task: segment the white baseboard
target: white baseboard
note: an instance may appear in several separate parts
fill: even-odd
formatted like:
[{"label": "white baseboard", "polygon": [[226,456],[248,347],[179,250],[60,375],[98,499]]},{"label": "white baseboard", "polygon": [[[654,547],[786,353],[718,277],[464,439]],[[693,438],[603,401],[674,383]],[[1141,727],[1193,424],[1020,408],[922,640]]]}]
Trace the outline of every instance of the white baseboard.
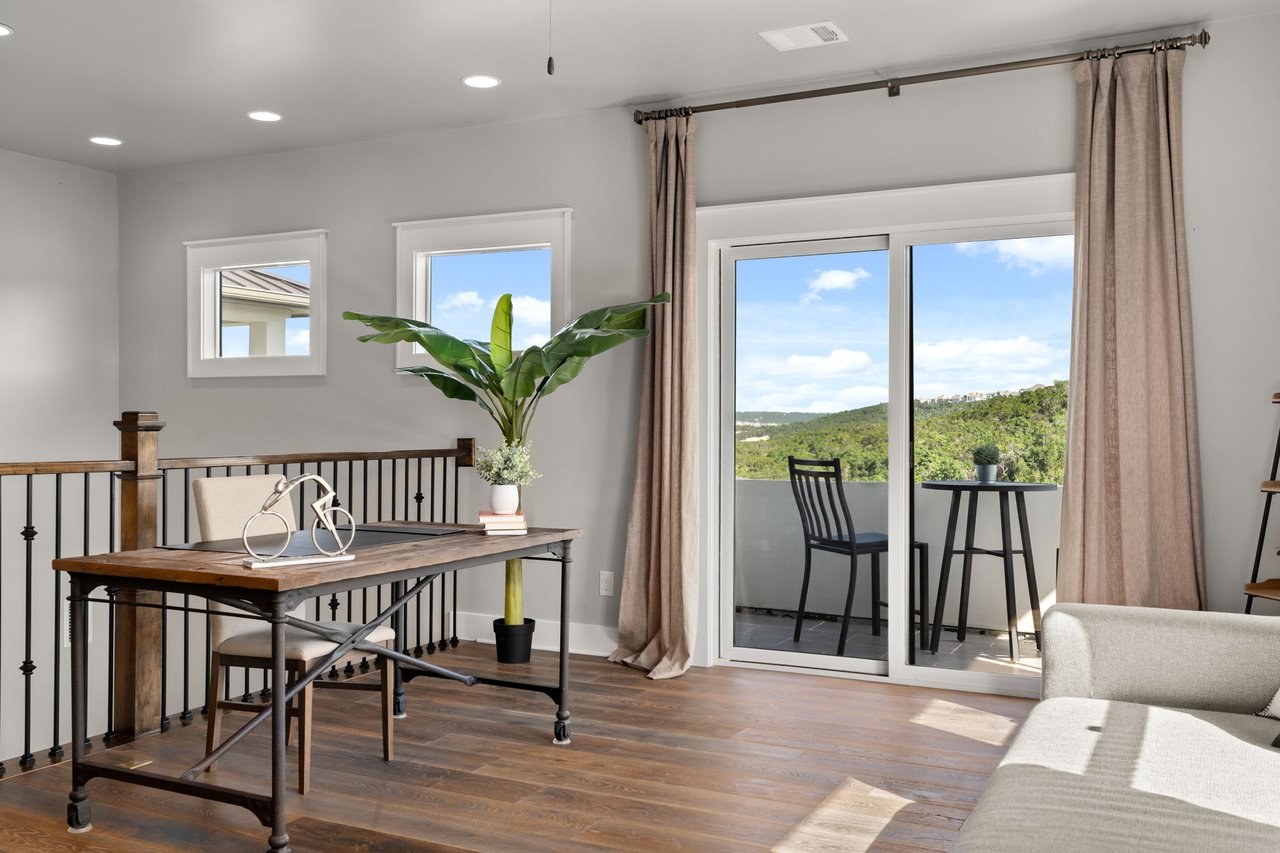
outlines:
[{"label": "white baseboard", "polygon": [[[570,653],[606,657],[616,649],[618,636],[616,627],[581,623],[570,623]],[[484,643],[494,643],[493,621],[501,615],[466,612],[457,612],[457,633],[459,638]],[[533,649],[554,651],[559,649],[560,624],[558,620],[538,619],[533,637]]]}]

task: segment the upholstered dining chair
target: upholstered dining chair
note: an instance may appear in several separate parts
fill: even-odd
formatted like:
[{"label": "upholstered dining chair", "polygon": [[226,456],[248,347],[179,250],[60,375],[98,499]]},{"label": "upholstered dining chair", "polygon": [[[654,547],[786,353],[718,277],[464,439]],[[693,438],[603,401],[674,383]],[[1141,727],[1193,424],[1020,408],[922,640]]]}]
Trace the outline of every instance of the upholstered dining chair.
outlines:
[{"label": "upholstered dining chair", "polygon": [[[251,619],[211,615],[210,675],[206,698],[207,715],[206,756],[221,742],[222,712],[229,710],[259,712],[263,706],[257,703],[222,698],[224,670],[229,667],[269,670],[271,666],[271,628]],[[241,538],[245,522],[259,510],[280,479],[279,475],[247,475],[197,479],[192,482],[199,532],[203,542]],[[334,686],[350,689],[377,690],[381,693],[383,759],[389,761],[393,758],[393,710],[394,668],[379,659],[380,683],[330,682],[321,677],[302,689],[290,707],[288,727],[296,720],[298,736],[298,791],[305,794],[309,788],[313,689]],[[336,648],[335,643],[303,629],[285,626],[287,686],[273,685],[273,689],[286,689]],[[386,644],[395,641],[394,630],[383,624],[368,636],[369,642]],[[296,526],[292,503],[282,500],[272,508],[284,517],[291,530]],[[320,622],[351,632],[361,626],[346,622]],[[233,611],[211,601],[211,610]],[[290,615],[302,617],[301,607]]]},{"label": "upholstered dining chair", "polygon": [[[850,615],[855,594],[859,556],[869,555],[871,572],[871,622],[873,635],[880,636],[882,623],[881,608],[888,605],[881,599],[880,555],[888,552],[889,540],[887,534],[876,532],[856,533],[844,492],[839,459],[809,460],[788,456],[788,468],[793,493],[801,518],[805,553],[804,570],[794,635],[795,643],[800,639],[811,575],[812,555],[815,550],[848,556],[849,581],[836,655],[843,655],[846,647]],[[929,620],[928,593],[928,544],[918,541],[912,546],[918,557],[918,585],[914,576],[909,579],[910,595],[920,631],[920,649],[928,649]],[[914,608],[917,591],[920,605]]]}]

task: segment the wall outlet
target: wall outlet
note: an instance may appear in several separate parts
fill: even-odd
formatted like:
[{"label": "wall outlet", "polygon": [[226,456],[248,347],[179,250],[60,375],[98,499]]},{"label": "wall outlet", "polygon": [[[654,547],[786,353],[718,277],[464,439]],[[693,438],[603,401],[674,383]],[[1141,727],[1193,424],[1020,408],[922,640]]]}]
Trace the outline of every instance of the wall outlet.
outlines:
[{"label": "wall outlet", "polygon": [[609,571],[601,571],[599,574],[599,594],[602,596],[614,596],[614,573]]}]

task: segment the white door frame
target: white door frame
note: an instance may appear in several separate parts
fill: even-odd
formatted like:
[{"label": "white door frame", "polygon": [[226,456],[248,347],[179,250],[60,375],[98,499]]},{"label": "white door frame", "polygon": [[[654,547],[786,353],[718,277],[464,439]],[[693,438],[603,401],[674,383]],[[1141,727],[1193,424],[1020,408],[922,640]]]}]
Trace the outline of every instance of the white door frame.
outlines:
[{"label": "white door frame", "polygon": [[732,517],[732,491],[723,495],[719,476],[727,454],[732,460],[732,447],[723,447],[721,354],[732,341],[732,313],[726,322],[720,289],[722,252],[733,248],[777,242],[817,241],[890,234],[890,441],[888,590],[890,603],[888,676],[843,672],[842,677],[1035,697],[1039,692],[1038,680],[1020,676],[914,667],[906,664],[908,548],[911,506],[909,432],[911,375],[910,300],[906,263],[908,247],[915,242],[944,242],[944,232],[954,240],[967,229],[1027,225],[1030,229],[1059,227],[1071,218],[1074,205],[1074,174],[1058,175],[698,208],[700,303],[704,333],[700,356],[704,406],[699,435],[703,462],[701,476],[702,540],[700,620],[694,663],[778,667],[833,675],[830,656],[777,653],[786,660],[751,663],[734,662],[731,642],[726,645],[723,604],[721,573],[725,551],[732,555],[732,525],[725,529],[723,519]]}]

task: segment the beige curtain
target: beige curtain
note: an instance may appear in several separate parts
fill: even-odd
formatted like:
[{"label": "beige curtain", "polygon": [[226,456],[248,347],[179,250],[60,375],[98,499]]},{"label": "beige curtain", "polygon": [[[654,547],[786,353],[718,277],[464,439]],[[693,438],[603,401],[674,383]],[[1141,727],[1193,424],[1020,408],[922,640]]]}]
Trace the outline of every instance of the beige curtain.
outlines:
[{"label": "beige curtain", "polygon": [[1183,213],[1181,106],[1182,50],[1096,59],[1078,64],[1076,275],[1067,460],[1063,500],[1059,600],[1195,609],[1206,607],[1201,490],[1189,292]]},{"label": "beige curtain", "polygon": [[609,658],[648,670],[651,678],[670,678],[682,674],[691,663],[697,619],[698,588],[697,405],[697,300],[693,147],[696,120],[688,114],[646,122],[650,173],[650,268],[652,293],[671,292],[672,304],[652,311],[652,337],[646,340],[634,483],[620,601],[619,646]]}]

